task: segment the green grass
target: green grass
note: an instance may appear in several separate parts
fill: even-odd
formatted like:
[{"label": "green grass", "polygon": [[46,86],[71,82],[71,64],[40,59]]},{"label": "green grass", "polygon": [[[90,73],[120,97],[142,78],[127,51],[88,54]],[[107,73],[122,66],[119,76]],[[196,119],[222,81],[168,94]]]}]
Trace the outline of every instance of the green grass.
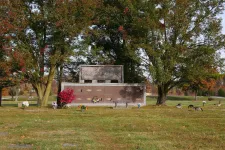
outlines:
[{"label": "green grass", "polygon": [[[2,104],[4,105],[2,106],[5,106],[18,107],[18,103],[21,103],[23,101],[29,101],[30,106],[37,106],[37,97],[35,97],[32,99],[28,99],[28,96],[19,96],[18,100],[16,101],[11,99],[11,97],[8,97],[8,99],[3,100]],[[51,104],[52,101],[56,101],[56,96],[50,96],[49,99],[48,104]]]},{"label": "green grass", "polygon": [[[193,98],[183,97],[170,98],[167,102],[167,106],[154,106],[156,99],[152,97],[147,97],[147,106],[140,109],[136,108],[128,109],[113,109],[109,107],[90,107],[86,112],[81,112],[78,108],[62,109],[54,110],[50,108],[39,108],[32,106],[24,110],[10,105],[10,101],[3,101],[3,107],[0,107],[0,149],[55,149],[66,149],[97,150],[101,149],[112,150],[134,150],[138,149],[143,150],[163,150],[200,149],[204,150],[225,149],[225,106],[218,107],[212,104],[219,102],[217,100],[211,101],[207,101],[207,104],[203,107],[204,111],[198,111],[188,110],[187,105],[192,104],[202,107],[202,99],[198,101],[193,101]],[[183,109],[178,109],[174,106],[178,103],[182,103]],[[225,101],[222,98],[222,105]]]}]

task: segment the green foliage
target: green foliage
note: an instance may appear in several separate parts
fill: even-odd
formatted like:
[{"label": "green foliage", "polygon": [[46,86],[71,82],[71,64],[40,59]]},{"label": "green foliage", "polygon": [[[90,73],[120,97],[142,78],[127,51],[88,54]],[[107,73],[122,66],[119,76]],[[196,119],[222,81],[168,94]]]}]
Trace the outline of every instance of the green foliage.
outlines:
[{"label": "green foliage", "polygon": [[80,34],[83,34],[90,24],[90,20],[93,11],[98,2],[89,1],[88,3],[83,1],[62,1],[58,0],[54,1],[48,0],[45,1],[41,0],[31,0],[19,1],[9,0],[9,3],[6,3],[7,11],[5,14],[11,21],[11,25],[16,27],[13,29],[5,33],[8,34],[12,33],[11,44],[10,46],[13,47],[14,51],[8,51],[9,55],[7,56],[18,66],[16,71],[22,73],[33,86],[39,97],[38,102],[40,106],[46,105],[47,103],[52,81],[55,75],[56,68],[69,61],[70,56],[74,55],[73,46],[76,42]]},{"label": "green foliage", "polygon": [[141,61],[139,57],[136,56],[140,54],[135,50],[135,48],[131,46],[130,41],[130,33],[135,28],[132,28],[132,24],[133,20],[132,14],[133,2],[128,0],[122,1],[124,0],[119,0],[117,1],[104,1],[101,7],[97,10],[93,20],[93,27],[90,32],[91,34],[90,42],[91,46],[91,54],[87,57],[91,64],[103,64],[120,65],[124,65],[124,81],[129,83],[140,82],[144,82],[143,71],[140,67],[141,65]]},{"label": "green foliage", "polygon": [[198,96],[205,96],[203,91],[202,90],[198,90],[197,95]]},{"label": "green foliage", "polygon": [[[224,6],[224,1],[220,0],[216,0],[212,4],[205,1],[196,0],[198,1],[144,1],[133,7],[136,10],[132,10],[132,17],[138,21],[132,22],[132,26],[135,26],[139,31],[139,33],[145,33],[141,36],[135,32],[130,33],[132,37],[130,43],[137,49],[141,48],[146,57],[143,57],[143,60],[147,60],[146,65],[154,83],[158,85],[159,93],[160,97],[158,99],[157,104],[163,104],[165,103],[164,99],[169,90],[176,86],[180,86],[185,83],[189,83],[195,80],[203,80],[211,75],[216,73],[216,69],[220,64],[220,58],[218,58],[216,52],[224,47],[224,37],[221,33],[221,21],[217,16],[222,10]],[[197,88],[198,82],[195,87]]]},{"label": "green foliage", "polygon": [[211,90],[206,92],[208,93],[208,96],[216,96],[216,92]]},{"label": "green foliage", "polygon": [[140,66],[146,68],[150,75],[153,82],[158,85],[161,97],[157,103],[162,104],[163,99],[170,89],[176,86],[181,86],[185,83],[191,84],[195,91],[199,89],[200,83],[192,84],[194,80],[203,80],[216,73],[216,69],[221,65],[221,60],[216,53],[219,50],[224,47],[224,37],[221,33],[221,21],[217,16],[222,10],[224,6],[224,1],[217,0],[212,3],[198,0],[196,1],[125,1],[118,0],[116,1],[104,1],[102,7],[97,10],[93,23],[91,42],[93,51],[94,49],[97,55],[101,55],[107,61],[101,63],[123,64],[124,68],[125,81],[137,81],[136,77],[144,74],[139,70]]},{"label": "green foliage", "polygon": [[220,88],[218,91],[218,96],[220,96],[225,97],[225,93],[224,89]]}]

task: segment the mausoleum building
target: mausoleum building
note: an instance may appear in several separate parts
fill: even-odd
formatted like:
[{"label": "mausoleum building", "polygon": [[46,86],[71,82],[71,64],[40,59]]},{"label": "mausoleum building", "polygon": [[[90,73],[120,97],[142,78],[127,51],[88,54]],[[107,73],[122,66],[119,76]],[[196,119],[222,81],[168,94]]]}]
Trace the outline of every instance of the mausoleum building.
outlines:
[{"label": "mausoleum building", "polygon": [[81,65],[79,75],[79,83],[74,83],[62,82],[62,89],[70,88],[74,90],[76,96],[76,100],[71,105],[77,105],[100,106],[111,106],[124,105],[129,106],[133,105],[137,106],[138,104],[142,105],[146,105],[146,88],[145,84],[141,83],[124,83],[123,72],[123,65]]}]

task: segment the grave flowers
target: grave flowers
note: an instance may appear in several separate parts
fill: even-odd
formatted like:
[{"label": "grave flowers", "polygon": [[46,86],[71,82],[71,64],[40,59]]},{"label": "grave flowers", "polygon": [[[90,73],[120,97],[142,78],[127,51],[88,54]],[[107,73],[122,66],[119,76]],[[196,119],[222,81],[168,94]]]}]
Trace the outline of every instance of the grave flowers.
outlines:
[{"label": "grave flowers", "polygon": [[141,106],[140,102],[139,104],[138,102],[138,108],[142,107]]},{"label": "grave flowers", "polygon": [[79,105],[78,107],[80,108],[82,112],[88,109],[88,107],[84,105]]},{"label": "grave flowers", "polygon": [[23,101],[22,104],[22,108],[25,109],[27,107],[29,107],[29,102],[27,101]]},{"label": "grave flowers", "polygon": [[52,102],[52,107],[53,109],[57,109],[57,102],[55,101]]},{"label": "grave flowers", "polygon": [[102,101],[102,98],[98,98],[97,96],[94,96],[92,100],[93,103],[98,103],[96,102]]},{"label": "grave flowers", "polygon": [[203,103],[203,107],[206,103],[206,101],[202,101]]}]

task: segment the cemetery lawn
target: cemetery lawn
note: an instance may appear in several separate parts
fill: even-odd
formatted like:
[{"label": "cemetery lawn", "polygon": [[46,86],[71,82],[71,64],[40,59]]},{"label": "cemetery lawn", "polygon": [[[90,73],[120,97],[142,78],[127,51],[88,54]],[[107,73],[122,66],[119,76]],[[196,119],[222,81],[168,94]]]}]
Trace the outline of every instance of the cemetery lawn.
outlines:
[{"label": "cemetery lawn", "polygon": [[[156,99],[152,98],[147,98],[147,106],[141,108],[115,109],[108,107],[90,107],[87,111],[82,112],[77,108],[61,109],[55,110],[51,108],[39,108],[32,106],[24,110],[15,106],[13,101],[11,106],[9,101],[3,103],[3,107],[0,107],[0,150],[11,149],[44,149],[55,150],[59,149],[100,150],[134,150],[138,149],[143,150],[169,150],[194,149],[211,150],[215,149],[220,150],[225,150],[225,99],[221,99],[222,106],[218,107],[212,104],[218,103],[218,99],[211,101],[207,101],[206,105],[202,107],[204,111],[195,111],[186,107],[190,104],[198,106],[202,106],[202,101],[207,99],[203,97],[197,101],[193,101],[192,97],[170,97],[166,104],[169,106],[154,106]],[[183,104],[183,109],[178,109],[174,106],[179,103]]]}]

